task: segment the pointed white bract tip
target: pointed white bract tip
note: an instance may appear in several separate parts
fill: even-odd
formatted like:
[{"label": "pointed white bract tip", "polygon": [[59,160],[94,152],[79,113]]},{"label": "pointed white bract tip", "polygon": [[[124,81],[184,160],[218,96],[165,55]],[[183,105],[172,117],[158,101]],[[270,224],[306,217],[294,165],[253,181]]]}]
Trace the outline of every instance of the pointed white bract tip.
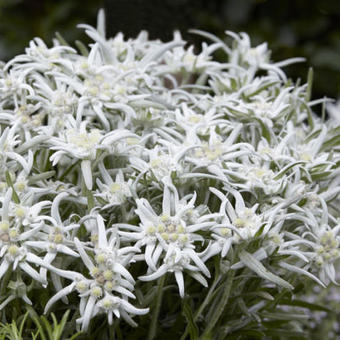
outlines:
[{"label": "pointed white bract tip", "polygon": [[91,165],[91,161],[89,160],[83,160],[81,163],[81,168],[84,181],[86,186],[88,190],[92,190],[93,183]]}]

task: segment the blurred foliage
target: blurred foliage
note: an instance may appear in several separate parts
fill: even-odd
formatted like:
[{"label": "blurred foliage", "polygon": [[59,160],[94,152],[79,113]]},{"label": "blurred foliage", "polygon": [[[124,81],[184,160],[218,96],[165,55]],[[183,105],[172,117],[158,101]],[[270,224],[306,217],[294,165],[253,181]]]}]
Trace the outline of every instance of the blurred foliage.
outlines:
[{"label": "blurred foliage", "polygon": [[[300,77],[305,82],[309,66],[313,66],[315,75],[313,87],[314,93],[313,97],[317,98],[325,96],[334,97],[340,97],[340,0],[334,0],[241,0],[222,0],[218,1],[205,1],[207,8],[200,11],[198,23],[199,27],[221,36],[226,29],[239,32],[244,31],[249,34],[254,44],[258,44],[266,40],[272,52],[272,58],[276,61],[292,57],[300,56],[306,58],[306,62],[287,68],[288,75],[295,79]],[[214,10],[217,15],[210,15]]]},{"label": "blurred foliage", "polygon": [[[300,78],[305,81],[308,68],[311,64],[315,70],[314,98],[326,96],[335,97],[340,96],[340,0],[175,0],[38,0],[0,0],[0,60],[7,60],[21,52],[33,37],[38,36],[49,42],[52,38],[55,31],[59,31],[70,43],[77,39],[86,39],[82,31],[76,28],[77,23],[95,24],[97,11],[101,6],[106,8],[108,28],[111,35],[121,31],[127,36],[136,36],[141,29],[148,29],[151,38],[170,39],[174,28],[186,33],[189,28],[199,28],[224,37],[224,30],[245,31],[250,35],[255,45],[266,40],[273,52],[273,60],[279,60],[300,55],[308,60],[304,63],[287,68],[288,75],[295,79]],[[197,41],[195,37],[189,41]],[[184,33],[187,40],[189,35]]]},{"label": "blurred foliage", "polygon": [[[129,36],[134,36],[142,29],[148,29],[152,38],[170,39],[173,29],[179,29],[185,33],[190,28],[197,28],[208,31],[223,38],[225,29],[237,32],[244,31],[249,34],[254,44],[259,44],[266,40],[273,53],[273,60],[277,61],[292,57],[300,56],[306,58],[306,62],[286,68],[288,75],[294,79],[301,78],[305,82],[309,65],[315,68],[314,99],[325,96],[334,97],[340,96],[340,0],[192,0],[106,0],[107,14],[109,18],[108,27],[111,34],[122,31]],[[186,40],[197,41],[190,37],[184,33]]]},{"label": "blurred foliage", "polygon": [[76,24],[85,23],[96,25],[97,10],[103,6],[103,1],[82,0],[0,0],[0,60],[6,60],[23,51],[24,47],[28,45],[29,41],[35,37],[40,37],[49,44],[57,31],[69,41],[73,41],[77,39],[85,40],[85,35],[82,30],[76,28]]}]

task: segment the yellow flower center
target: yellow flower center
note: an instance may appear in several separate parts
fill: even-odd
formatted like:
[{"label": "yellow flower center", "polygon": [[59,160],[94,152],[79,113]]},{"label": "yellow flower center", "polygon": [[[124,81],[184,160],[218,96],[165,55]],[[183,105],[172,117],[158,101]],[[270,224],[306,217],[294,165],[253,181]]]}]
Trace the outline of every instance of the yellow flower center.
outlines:
[{"label": "yellow flower center", "polygon": [[101,297],[102,295],[102,289],[100,287],[96,286],[97,287],[93,287],[91,290],[91,295],[97,298]]},{"label": "yellow flower center", "polygon": [[9,254],[14,257],[15,256],[18,254],[19,250],[19,248],[15,245],[11,245],[8,249]]}]

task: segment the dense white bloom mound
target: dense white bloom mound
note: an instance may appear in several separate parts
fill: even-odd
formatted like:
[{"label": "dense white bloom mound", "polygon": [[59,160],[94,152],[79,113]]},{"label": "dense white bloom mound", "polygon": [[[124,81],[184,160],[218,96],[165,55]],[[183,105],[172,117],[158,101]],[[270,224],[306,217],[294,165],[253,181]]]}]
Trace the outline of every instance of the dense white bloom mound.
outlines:
[{"label": "dense white bloom mound", "polygon": [[[44,287],[53,286],[56,293],[45,306],[46,313],[59,298],[65,303],[72,292],[79,297],[79,324],[86,331],[92,318],[101,313],[107,314],[109,324],[121,317],[134,326],[132,316],[148,314],[148,306],[142,304],[135,293],[135,285],[143,286],[145,281],[153,281],[173,272],[181,299],[188,293],[186,282],[190,276],[207,288],[213,267],[209,264],[212,258],[222,261],[226,271],[247,267],[262,279],[264,285],[277,285],[292,290],[292,274],[304,275],[323,286],[336,281],[335,263],[340,256],[339,194],[340,190],[340,111],[331,105],[331,119],[327,121],[313,113],[313,106],[323,101],[310,101],[310,84],[300,85],[288,80],[281,68],[300,59],[272,63],[266,43],[252,48],[248,35],[226,32],[232,44],[228,45],[207,33],[196,31],[213,43],[203,43],[200,53],[186,43],[177,32],[169,43],[149,39],[145,31],[135,39],[124,40],[122,34],[106,39],[103,28],[104,24],[101,19],[97,28],[81,25],[93,41],[88,48],[82,46],[80,52],[55,40],[51,49],[36,37],[23,54],[0,66],[0,278],[12,279],[11,287],[1,299],[1,309],[18,296],[29,304],[30,280]],[[217,49],[225,53],[225,62],[214,61],[214,53]]]}]

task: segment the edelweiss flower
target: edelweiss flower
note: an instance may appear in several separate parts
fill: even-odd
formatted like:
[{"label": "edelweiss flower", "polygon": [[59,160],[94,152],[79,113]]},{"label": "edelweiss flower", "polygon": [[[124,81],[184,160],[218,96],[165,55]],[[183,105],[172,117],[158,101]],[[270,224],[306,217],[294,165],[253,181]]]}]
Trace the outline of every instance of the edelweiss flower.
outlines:
[{"label": "edelweiss flower", "polygon": [[221,225],[217,227],[218,234],[223,234],[223,236],[228,238],[232,235],[224,229],[220,229],[221,227],[228,228],[234,232],[232,238],[234,243],[238,243],[239,241],[246,240],[253,238],[260,229],[264,224],[264,220],[262,215],[255,212],[258,208],[258,204],[256,204],[250,208],[246,207],[245,203],[241,195],[238,191],[234,190],[230,190],[230,193],[234,196],[235,200],[235,206],[233,206],[224,193],[214,188],[210,188],[210,191],[214,193],[220,199],[222,203],[221,208],[223,215],[223,221]]},{"label": "edelweiss flower", "polygon": [[141,223],[139,227],[121,224],[116,225],[123,229],[129,229],[134,232],[119,231],[120,235],[125,238],[134,242],[136,247],[145,246],[144,256],[145,260],[149,267],[149,274],[139,278],[142,280],[149,281],[159,278],[167,272],[174,272],[181,297],[184,297],[184,287],[183,272],[185,271],[191,276],[206,286],[207,284],[205,279],[199,272],[210,277],[209,271],[195,250],[195,245],[196,241],[203,241],[202,237],[196,232],[200,230],[204,230],[213,224],[213,222],[206,222],[210,216],[203,216],[197,220],[197,224],[187,225],[183,218],[186,213],[194,208],[194,203],[196,199],[195,193],[186,205],[180,202],[177,190],[171,182],[169,178],[163,180],[164,184],[164,191],[162,207],[162,213],[158,215],[146,199],[138,199],[136,213],[140,217]]},{"label": "edelweiss flower", "polygon": [[[2,258],[0,266],[0,279],[11,266],[13,271],[15,271],[19,268],[35,280],[41,283],[46,284],[45,279],[29,264],[40,265],[38,256],[35,255],[30,248],[29,244],[25,244],[35,237],[39,237],[39,233],[43,227],[43,223],[39,221],[39,216],[26,227],[22,223],[22,216],[20,208],[16,209],[16,215],[18,218],[13,221],[10,217],[10,208],[13,191],[10,187],[1,201],[2,205],[1,210],[0,235],[0,257]],[[41,209],[41,204],[39,204],[39,208]],[[38,257],[38,263],[36,260]]]},{"label": "edelweiss flower", "polygon": [[102,209],[106,209],[115,206],[120,205],[125,202],[127,198],[132,196],[131,189],[132,184],[132,180],[127,181],[129,182],[124,181],[124,177],[123,172],[119,169],[114,182],[113,180],[105,168],[104,163],[99,163],[99,169],[103,179],[104,183],[97,179],[98,192],[93,196],[103,199],[106,203]]},{"label": "edelweiss flower", "polygon": [[[166,273],[173,273],[181,298],[192,291],[190,276],[205,286],[215,266],[215,278],[206,295],[189,302],[188,306],[202,305],[194,316],[205,336],[213,327],[224,324],[219,318],[226,303],[240,303],[240,322],[257,313],[262,317],[269,305],[262,298],[276,300],[278,291],[272,284],[289,289],[303,280],[302,275],[323,286],[331,282],[337,283],[336,267],[340,257],[340,176],[339,119],[334,106],[327,106],[331,117],[328,121],[312,112],[316,104],[326,104],[328,100],[310,100],[311,75],[306,86],[289,80],[280,68],[301,59],[272,63],[266,42],[254,47],[245,33],[227,33],[233,40],[231,47],[212,34],[193,30],[213,43],[203,43],[199,53],[176,32],[172,41],[149,40],[147,32],[141,32],[136,39],[124,39],[122,33],[113,38],[106,38],[104,15],[100,10],[97,28],[81,25],[93,42],[88,46],[76,43],[78,50],[68,47],[58,33],[50,48],[39,37],[30,42],[25,52],[5,64],[0,62],[0,279],[2,278],[0,310],[17,297],[30,304],[36,288],[44,289],[53,284],[56,293],[45,306],[45,313],[59,298],[67,304],[70,292],[76,300],[71,307],[78,309],[77,323],[85,333],[89,328],[91,319],[103,313],[110,325],[124,319],[134,327],[133,316],[149,313],[147,306],[157,290],[149,336],[153,337],[163,293],[167,295],[167,287],[162,286]],[[242,287],[255,275],[264,280],[251,280],[249,298],[235,299],[235,283]],[[218,48],[227,58],[223,63],[214,60],[214,53]],[[205,320],[198,320],[207,302],[212,306]],[[145,315],[140,335],[150,318]],[[9,309],[5,310],[6,317],[16,316]],[[224,290],[219,288],[226,277]],[[140,281],[135,289],[137,275]]]},{"label": "edelweiss flower", "polygon": [[170,150],[160,146],[156,145],[152,150],[145,150],[148,161],[146,161],[138,157],[131,156],[130,160],[131,166],[136,169],[142,174],[146,173],[150,179],[154,178],[158,181],[160,181],[164,178],[171,175],[173,173],[182,172],[182,167],[180,163],[180,159],[183,155],[183,153],[176,155],[170,152],[175,149]]},{"label": "edelweiss flower", "polygon": [[99,150],[106,151],[110,150],[110,145],[124,138],[135,137],[135,135],[125,130],[121,130],[113,131],[104,135],[103,135],[101,131],[97,129],[92,129],[88,130],[86,121],[82,122],[78,128],[76,122],[73,118],[70,118],[68,122],[68,128],[60,133],[58,137],[51,137],[49,141],[52,150],[58,150],[50,158],[54,165],[58,163],[62,156],[66,155],[72,158],[81,159],[81,167],[83,178],[88,189],[91,190],[93,183],[91,164],[96,159],[97,151]]},{"label": "edelweiss flower", "polygon": [[51,298],[45,307],[45,314],[53,303],[77,289],[80,299],[80,317],[76,321],[82,324],[82,331],[86,331],[89,325],[91,318],[98,314],[103,312],[107,314],[110,325],[113,320],[113,314],[118,318],[121,316],[132,325],[136,325],[128,313],[140,315],[148,313],[149,308],[143,309],[139,309],[133,306],[128,302],[128,298],[135,298],[133,293],[134,279],[125,267],[127,266],[134,253],[139,251],[137,247],[131,247],[119,248],[119,241],[116,234],[112,234],[108,240],[103,219],[99,214],[90,218],[95,218],[98,238],[98,242],[93,250],[94,254],[94,262],[86,252],[82,243],[76,237],[74,240],[75,245],[84,264],[89,271],[90,279],[77,272],[67,271],[47,267],[52,271],[73,281],[72,283],[64,288]]},{"label": "edelweiss flower", "polygon": [[[70,236],[70,232],[80,227],[78,224],[70,224],[66,226],[61,219],[59,211],[59,206],[61,201],[68,196],[68,193],[64,192],[56,196],[52,203],[51,210],[51,216],[40,216],[41,220],[52,222],[52,226],[47,225],[45,224],[42,229],[46,232],[44,234],[40,234],[39,240],[30,240],[26,242],[27,246],[43,250],[47,253],[43,259],[46,264],[51,264],[59,252],[74,257],[79,257],[79,254],[73,250],[73,241]],[[40,273],[46,281],[47,269],[45,268],[41,268]],[[57,286],[60,287],[61,283]]]},{"label": "edelweiss flower", "polygon": [[192,140],[196,140],[195,146],[195,150],[191,151],[187,157],[186,156],[186,161],[193,163],[198,167],[207,166],[212,164],[216,165],[221,166],[224,162],[233,161],[243,156],[248,155],[253,151],[251,146],[248,144],[239,143],[235,143],[242,128],[241,124],[233,127],[233,130],[227,138],[223,141],[219,135],[218,135],[214,129],[210,129],[209,142],[201,142],[197,136],[192,135]]},{"label": "edelweiss flower", "polygon": [[234,48],[229,52],[230,54],[229,58],[231,63],[237,64],[247,69],[249,68],[249,71],[256,71],[257,69],[261,69],[276,72],[283,80],[287,80],[284,72],[279,68],[288,65],[292,63],[304,61],[304,58],[293,58],[277,63],[270,63],[270,51],[268,50],[267,43],[263,43],[255,47],[251,47],[251,44],[249,36],[243,32],[239,34],[239,35],[229,31],[226,31],[226,34],[230,35],[234,40],[236,44]]}]

